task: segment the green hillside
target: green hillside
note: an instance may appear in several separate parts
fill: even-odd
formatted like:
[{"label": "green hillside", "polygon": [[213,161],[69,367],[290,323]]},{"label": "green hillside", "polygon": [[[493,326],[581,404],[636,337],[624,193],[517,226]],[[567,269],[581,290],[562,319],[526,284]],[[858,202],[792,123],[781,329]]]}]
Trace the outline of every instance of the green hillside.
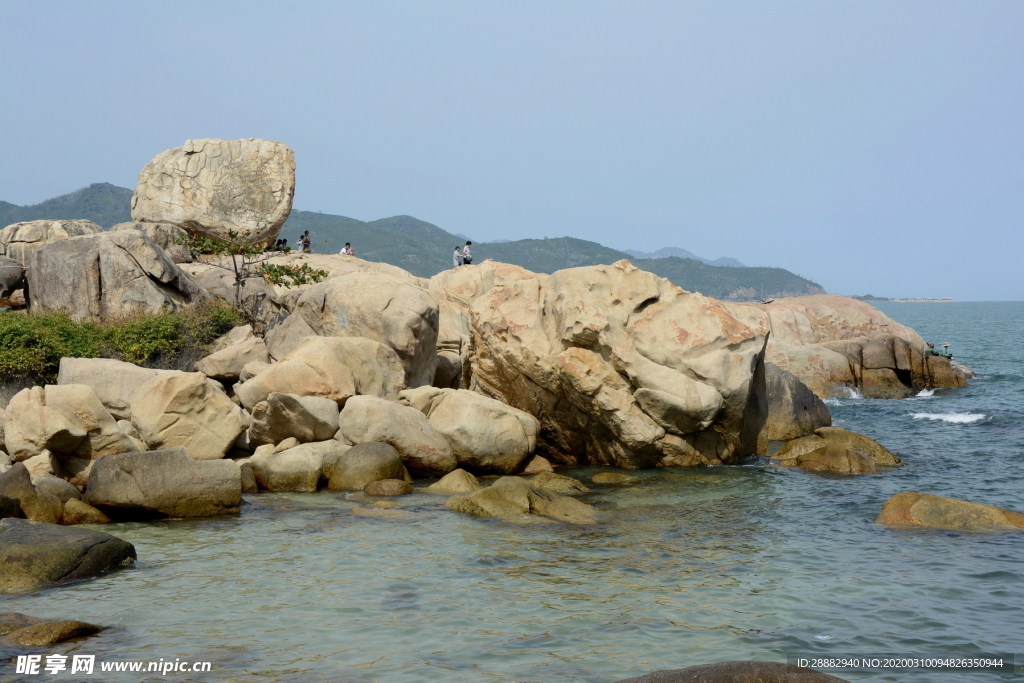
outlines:
[{"label": "green hillside", "polygon": [[[639,267],[666,278],[683,288],[717,298],[751,299],[763,296],[774,297],[820,293],[825,291],[817,284],[780,268],[712,266],[693,259],[675,257],[640,259],[591,241],[568,237],[477,244],[472,247],[475,264],[488,258],[521,266],[535,272],[548,273],[564,268],[611,263],[628,258]],[[397,265],[418,276],[429,277],[452,266],[452,253],[455,246],[464,244],[465,240],[437,226],[410,216],[397,216],[366,222],[344,216],[293,210],[279,235],[294,246],[300,234],[309,230],[316,253],[338,253],[345,242],[351,242],[360,258]],[[19,206],[0,201],[0,227],[21,221],[47,219],[89,219],[105,227],[130,220],[130,201],[133,191],[104,183],[98,183],[33,206]]]},{"label": "green hillside", "polygon": [[13,223],[37,220],[59,220],[88,219],[107,229],[118,223],[130,221],[130,202],[134,191],[105,183],[96,183],[71,193],[50,199],[35,205],[27,206],[20,206],[0,201],[0,227],[4,227]]}]

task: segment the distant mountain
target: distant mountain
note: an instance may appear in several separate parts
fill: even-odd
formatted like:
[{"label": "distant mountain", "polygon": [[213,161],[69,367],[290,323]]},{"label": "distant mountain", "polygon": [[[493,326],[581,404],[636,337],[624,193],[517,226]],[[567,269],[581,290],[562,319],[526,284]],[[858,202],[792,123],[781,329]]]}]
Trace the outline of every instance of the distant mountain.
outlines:
[{"label": "distant mountain", "polygon": [[36,220],[57,220],[88,219],[106,228],[122,222],[130,221],[130,202],[134,191],[105,183],[96,183],[68,194],[53,198],[32,206],[18,206],[0,200],[0,227],[4,227],[13,223]]},{"label": "distant mountain", "polygon": [[675,247],[666,247],[653,252],[643,252],[636,250],[622,250],[638,259],[653,259],[673,257],[696,260],[712,266],[739,267],[747,267],[736,259],[728,257],[724,257],[713,260],[706,259],[698,256],[687,250]]},{"label": "distant mountain", "polygon": [[[628,258],[639,267],[666,278],[684,289],[723,299],[792,296],[825,292],[819,285],[780,268],[747,268],[734,259],[720,259],[710,264],[703,259],[678,257],[691,252],[675,248],[665,248],[651,254],[615,250],[595,242],[569,237],[474,243],[473,250],[474,262],[479,263],[488,258],[519,265],[534,272],[547,273],[566,268],[611,263]],[[344,216],[293,210],[279,235],[293,246],[304,231],[309,230],[314,253],[338,253],[345,242],[350,242],[360,258],[397,265],[418,276],[428,277],[451,267],[454,247],[465,243],[465,236],[450,233],[437,226],[410,216],[397,216],[366,222]],[[19,221],[46,219],[89,219],[105,227],[130,220],[130,201],[133,191],[101,182],[33,206],[23,207],[0,201],[0,227]]]}]

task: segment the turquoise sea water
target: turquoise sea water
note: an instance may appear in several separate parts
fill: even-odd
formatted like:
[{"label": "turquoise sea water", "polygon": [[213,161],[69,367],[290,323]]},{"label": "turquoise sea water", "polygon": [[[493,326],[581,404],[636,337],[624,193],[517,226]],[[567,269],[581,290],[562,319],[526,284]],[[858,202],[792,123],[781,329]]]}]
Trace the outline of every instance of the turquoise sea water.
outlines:
[{"label": "turquoise sea water", "polygon": [[[786,660],[787,655],[1015,653],[1024,665],[1024,535],[894,531],[872,523],[886,498],[900,491],[920,491],[1024,510],[1024,303],[885,303],[882,310],[936,342],[951,341],[954,354],[979,372],[970,387],[902,401],[843,399],[830,401],[835,424],[873,436],[902,457],[906,467],[855,478],[826,477],[773,466],[763,458],[735,467],[641,472],[629,487],[598,487],[586,500],[601,509],[607,521],[592,527],[520,527],[445,511],[442,498],[420,492],[401,500],[418,517],[404,523],[363,518],[350,513],[362,494],[266,494],[252,496],[240,517],[102,527],[135,543],[140,560],[134,568],[71,586],[0,600],[0,610],[116,625],[98,637],[53,649],[62,654],[96,654],[100,660],[210,660],[212,674],[35,676],[23,680],[334,681],[583,681],[605,683],[649,671],[731,659]],[[1001,681],[1007,674],[876,672],[838,674],[854,682]],[[7,664],[0,666],[0,681],[21,680]],[[586,480],[596,469],[566,473]]]}]

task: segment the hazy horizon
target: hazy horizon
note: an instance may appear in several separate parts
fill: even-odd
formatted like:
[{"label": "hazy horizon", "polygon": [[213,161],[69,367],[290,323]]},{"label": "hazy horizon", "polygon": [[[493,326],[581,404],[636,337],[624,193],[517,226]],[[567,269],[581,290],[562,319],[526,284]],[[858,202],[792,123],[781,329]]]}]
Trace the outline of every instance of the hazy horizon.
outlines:
[{"label": "hazy horizon", "polygon": [[216,3],[16,2],[0,1],[4,62],[0,83],[7,105],[0,127],[7,162],[0,169],[0,200],[31,205],[99,181],[134,189],[138,172],[151,157],[190,138],[266,138],[286,142],[298,157],[295,208],[369,220],[406,213],[477,241],[572,236],[620,249],[684,248],[705,258],[733,257],[748,265],[779,266],[818,282],[830,292],[895,297],[951,297],[963,300],[1023,300],[1024,182],[1024,2],[714,2],[541,2]]}]

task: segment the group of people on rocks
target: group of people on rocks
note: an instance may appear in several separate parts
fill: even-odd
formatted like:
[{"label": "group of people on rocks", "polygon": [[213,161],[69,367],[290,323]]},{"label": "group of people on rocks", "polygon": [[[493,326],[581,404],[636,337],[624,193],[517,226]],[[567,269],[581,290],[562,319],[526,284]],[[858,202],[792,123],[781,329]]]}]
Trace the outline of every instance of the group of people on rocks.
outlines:
[{"label": "group of people on rocks", "polygon": [[472,265],[472,259],[471,250],[472,242],[468,240],[463,248],[456,246],[454,250],[453,259],[454,267],[465,265]]}]

